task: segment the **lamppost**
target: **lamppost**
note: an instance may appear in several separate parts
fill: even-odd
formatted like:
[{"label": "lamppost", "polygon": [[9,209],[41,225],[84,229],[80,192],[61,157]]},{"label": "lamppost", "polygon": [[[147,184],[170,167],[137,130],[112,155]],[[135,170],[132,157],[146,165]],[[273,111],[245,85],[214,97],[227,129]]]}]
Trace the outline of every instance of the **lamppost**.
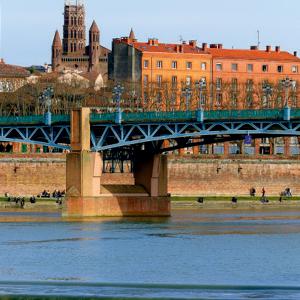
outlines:
[{"label": "lamppost", "polygon": [[290,121],[291,107],[290,109],[288,101],[289,99],[289,92],[291,87],[295,87],[295,81],[287,77],[283,80],[281,82],[285,90],[285,102],[283,114],[285,115],[283,117],[285,121]]},{"label": "lamppost", "polygon": [[285,107],[289,106],[288,105],[289,95],[290,88],[295,86],[295,81],[287,77],[283,80],[281,82],[285,90]]},{"label": "lamppost", "polygon": [[39,99],[40,103],[45,107],[44,116],[44,121],[45,125],[50,126],[52,122],[51,107],[52,103],[52,99],[54,95],[54,91],[53,87],[49,86],[51,87],[46,88],[40,96]]},{"label": "lamppost", "polygon": [[130,103],[130,107],[134,112],[135,106],[136,103],[137,105],[137,93],[135,89],[134,89],[129,92],[130,98],[130,102],[133,104],[131,108],[131,104]]},{"label": "lamppost", "polygon": [[184,88],[182,92],[182,97],[183,95],[186,99],[186,111],[189,111],[190,105],[190,99],[192,95],[192,92],[190,87],[188,86]]},{"label": "lamppost", "polygon": [[204,112],[203,105],[205,105],[206,104],[202,102],[202,98],[203,94],[202,93],[205,87],[206,87],[206,83],[205,79],[201,78],[201,79],[197,84],[198,89],[199,87],[199,98],[197,114],[197,121],[202,122],[204,121]]},{"label": "lamppost", "polygon": [[269,84],[265,84],[262,89],[265,95],[267,103],[266,104],[268,109],[269,103],[269,98],[272,96],[273,90],[272,86]]},{"label": "lamppost", "polygon": [[114,100],[117,105],[117,109],[115,121],[117,124],[121,124],[122,123],[122,119],[121,102],[121,97],[123,93],[124,89],[124,87],[119,84],[118,84],[114,87],[113,92],[113,94]]}]

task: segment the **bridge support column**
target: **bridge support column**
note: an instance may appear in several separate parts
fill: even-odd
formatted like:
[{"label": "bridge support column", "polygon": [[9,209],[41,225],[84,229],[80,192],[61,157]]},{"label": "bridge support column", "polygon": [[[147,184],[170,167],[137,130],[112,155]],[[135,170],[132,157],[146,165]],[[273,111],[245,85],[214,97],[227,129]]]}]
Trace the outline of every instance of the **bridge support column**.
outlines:
[{"label": "bridge support column", "polygon": [[290,156],[291,154],[291,146],[290,148],[291,138],[289,137],[285,137],[284,140],[284,155],[286,156]]},{"label": "bridge support column", "polygon": [[230,143],[228,142],[224,142],[224,156],[228,156],[229,154]]},{"label": "bridge support column", "polygon": [[170,200],[167,194],[167,162],[166,157],[157,155],[147,158],[141,156],[139,167],[136,173],[137,177],[137,184],[143,185],[146,191],[136,193],[134,187],[127,192],[127,188],[118,185],[101,187],[101,181],[103,166],[103,161],[100,153],[94,153],[90,151],[90,109],[84,109],[72,111],[71,124],[71,142],[72,152],[67,155],[67,172],[66,177],[67,193],[66,202],[63,215],[67,217],[96,217],[151,216],[156,217],[160,216],[164,217],[170,215]]},{"label": "bridge support column", "polygon": [[167,160],[167,156],[161,155],[153,155],[141,154],[137,156],[135,161],[134,170],[135,184],[140,185],[144,187],[151,197],[168,197],[168,177]]},{"label": "bridge support column", "polygon": [[255,139],[254,142],[255,151],[255,155],[260,155],[260,151],[261,139]]}]

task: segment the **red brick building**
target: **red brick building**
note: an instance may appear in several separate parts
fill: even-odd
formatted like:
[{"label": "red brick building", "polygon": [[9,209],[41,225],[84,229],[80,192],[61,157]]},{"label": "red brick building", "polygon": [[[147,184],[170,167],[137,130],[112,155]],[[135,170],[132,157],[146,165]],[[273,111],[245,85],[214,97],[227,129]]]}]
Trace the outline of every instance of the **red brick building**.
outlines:
[{"label": "red brick building", "polygon": [[93,21],[88,34],[89,44],[87,45],[86,41],[85,8],[82,1],[68,1],[65,3],[64,12],[63,39],[61,40],[59,32],[56,30],[52,46],[52,67],[54,71],[76,70],[80,72],[93,72],[100,73],[105,78],[107,74],[108,55],[110,51],[100,44],[100,31],[95,21]]}]

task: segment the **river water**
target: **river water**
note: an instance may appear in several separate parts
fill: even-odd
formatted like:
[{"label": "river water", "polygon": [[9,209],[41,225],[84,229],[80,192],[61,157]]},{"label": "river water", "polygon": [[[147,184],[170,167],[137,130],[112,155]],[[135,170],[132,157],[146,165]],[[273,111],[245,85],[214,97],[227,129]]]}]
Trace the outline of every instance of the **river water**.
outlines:
[{"label": "river water", "polygon": [[28,299],[43,299],[43,296],[56,296],[58,300],[67,297],[86,297],[90,299],[100,297],[111,299],[252,299],[300,299],[300,209],[292,211],[197,211],[174,211],[171,219],[111,219],[65,220],[54,214],[14,213],[0,213],[0,295],[32,295]]}]

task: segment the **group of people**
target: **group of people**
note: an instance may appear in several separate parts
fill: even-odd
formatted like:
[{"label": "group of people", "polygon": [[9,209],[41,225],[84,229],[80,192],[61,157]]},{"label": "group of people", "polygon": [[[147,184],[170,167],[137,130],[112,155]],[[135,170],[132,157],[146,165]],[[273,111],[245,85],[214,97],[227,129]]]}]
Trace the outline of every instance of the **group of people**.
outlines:
[{"label": "group of people", "polygon": [[47,191],[45,190],[37,196],[40,198],[52,198],[50,197],[57,199],[65,197],[65,191],[62,191],[62,192],[58,190],[55,190],[51,195],[50,191]]},{"label": "group of people", "polygon": [[[291,188],[287,187],[284,191],[280,193],[280,201],[282,201],[282,197],[292,197],[292,192]],[[261,191],[261,196],[262,194],[261,201],[264,203],[269,201],[266,198],[266,191],[264,187],[263,187]],[[256,190],[253,186],[250,190],[250,196],[255,197],[256,195]]]},{"label": "group of people", "polygon": [[[256,190],[253,186],[250,190],[250,196],[255,197],[256,195]],[[263,187],[261,191],[262,197],[263,199],[266,195],[266,191],[264,187]]]}]

